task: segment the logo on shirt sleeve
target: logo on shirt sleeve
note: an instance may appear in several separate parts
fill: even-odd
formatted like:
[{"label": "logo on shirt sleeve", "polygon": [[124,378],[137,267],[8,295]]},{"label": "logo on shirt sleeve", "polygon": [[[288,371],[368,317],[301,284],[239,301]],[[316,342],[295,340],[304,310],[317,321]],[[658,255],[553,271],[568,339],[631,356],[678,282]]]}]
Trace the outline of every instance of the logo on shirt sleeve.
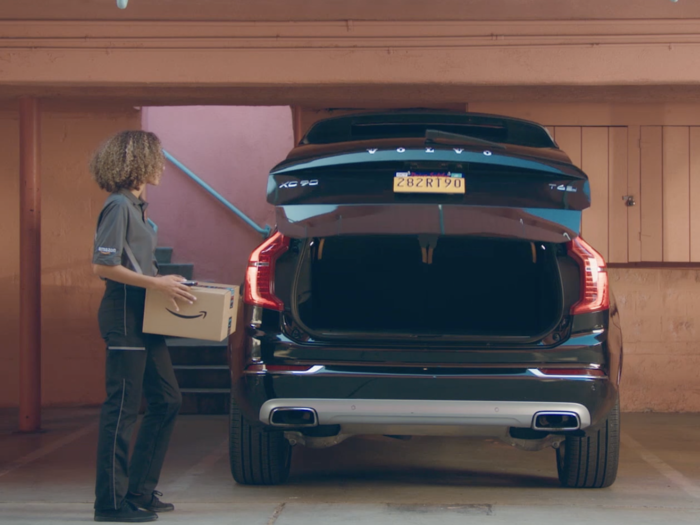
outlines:
[{"label": "logo on shirt sleeve", "polygon": [[98,252],[103,255],[105,255],[116,254],[117,250],[115,248],[99,247]]}]

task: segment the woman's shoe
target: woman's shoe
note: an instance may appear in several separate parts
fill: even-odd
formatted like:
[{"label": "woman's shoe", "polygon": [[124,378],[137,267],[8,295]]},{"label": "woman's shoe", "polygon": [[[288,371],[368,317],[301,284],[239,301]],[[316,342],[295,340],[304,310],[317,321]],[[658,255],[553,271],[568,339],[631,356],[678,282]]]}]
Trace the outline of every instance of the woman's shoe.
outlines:
[{"label": "woman's shoe", "polygon": [[137,506],[130,502],[125,500],[119,509],[99,510],[95,510],[94,521],[99,522],[141,523],[154,521],[158,519],[158,515],[154,512],[149,510],[140,510]]},{"label": "woman's shoe", "polygon": [[163,496],[163,494],[157,491],[153,491],[150,495],[143,494],[139,495],[129,492],[126,497],[126,499],[138,508],[154,512],[166,512],[174,510],[174,505],[171,503],[166,503],[159,500],[159,496]]}]

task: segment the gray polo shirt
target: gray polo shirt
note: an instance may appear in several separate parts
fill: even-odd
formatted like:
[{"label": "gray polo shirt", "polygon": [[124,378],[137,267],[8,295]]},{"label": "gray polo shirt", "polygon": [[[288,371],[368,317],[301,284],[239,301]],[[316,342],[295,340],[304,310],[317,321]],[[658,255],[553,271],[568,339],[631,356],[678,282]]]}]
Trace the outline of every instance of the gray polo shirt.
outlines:
[{"label": "gray polo shirt", "polygon": [[145,213],[148,204],[127,190],[121,190],[110,195],[106,201],[98,219],[92,263],[96,264],[110,266],[122,265],[132,270],[137,271],[131,263],[125,249],[125,242],[129,246],[144,275],[155,276],[158,271],[155,259],[155,250],[157,242],[156,233],[146,220]]}]

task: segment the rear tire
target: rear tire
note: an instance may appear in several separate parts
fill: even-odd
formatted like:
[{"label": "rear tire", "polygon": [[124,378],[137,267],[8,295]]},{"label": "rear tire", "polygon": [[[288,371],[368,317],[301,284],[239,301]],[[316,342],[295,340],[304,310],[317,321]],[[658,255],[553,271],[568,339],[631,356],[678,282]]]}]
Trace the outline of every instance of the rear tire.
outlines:
[{"label": "rear tire", "polygon": [[232,396],[230,406],[230,418],[229,451],[231,474],[238,484],[249,485],[276,485],[284,483],[289,476],[291,461],[291,447],[281,431],[265,431],[262,427],[252,425],[243,415]]},{"label": "rear tire", "polygon": [[616,479],[619,459],[620,439],[620,412],[618,399],[613,408],[604,421],[594,429],[587,430],[585,437],[567,436],[565,440],[556,451],[558,472],[560,482],[563,487],[578,488],[605,488],[611,486]]}]

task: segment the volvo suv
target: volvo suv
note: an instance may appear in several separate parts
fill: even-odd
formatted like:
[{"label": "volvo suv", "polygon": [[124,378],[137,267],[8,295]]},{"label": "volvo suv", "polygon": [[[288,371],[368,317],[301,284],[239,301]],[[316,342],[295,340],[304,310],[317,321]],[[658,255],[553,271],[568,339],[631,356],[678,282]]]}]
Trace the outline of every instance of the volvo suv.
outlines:
[{"label": "volvo suv", "polygon": [[588,177],[560,150],[546,128],[531,122],[491,115],[415,110],[344,115],[317,122],[268,179],[268,203],[276,208],[276,231],[249,256],[239,331],[228,341],[232,383],[230,414],[230,461],[233,477],[240,484],[270,485],[285,482],[290,472],[291,446],[329,447],[355,435],[495,437],[526,450],[554,449],[560,483],[565,487],[608,488],[616,479],[619,445],[619,387],[622,363],[622,341],[618,314],[603,257],[580,236],[581,212],[591,204]]}]

